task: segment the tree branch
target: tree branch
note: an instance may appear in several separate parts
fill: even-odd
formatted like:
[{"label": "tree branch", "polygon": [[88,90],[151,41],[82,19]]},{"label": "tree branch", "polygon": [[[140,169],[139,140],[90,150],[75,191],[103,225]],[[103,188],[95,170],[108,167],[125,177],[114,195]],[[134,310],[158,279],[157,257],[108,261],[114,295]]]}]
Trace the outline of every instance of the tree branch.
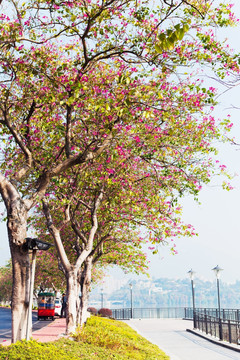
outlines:
[{"label": "tree branch", "polygon": [[43,210],[47,222],[47,226],[49,231],[52,235],[56,246],[61,263],[66,271],[70,271],[71,265],[69,261],[63,245],[62,240],[61,242],[60,230],[56,228],[56,227],[53,223],[49,208],[49,206],[46,201],[42,200]]},{"label": "tree branch", "polygon": [[91,229],[89,233],[87,244],[85,248],[82,252],[78,259],[77,258],[76,266],[80,266],[87,257],[92,251],[93,247],[93,243],[98,227],[98,225],[97,212],[103,198],[103,191],[104,191],[103,187],[102,187],[97,197],[96,197],[92,211],[91,217],[92,221],[92,225]]}]

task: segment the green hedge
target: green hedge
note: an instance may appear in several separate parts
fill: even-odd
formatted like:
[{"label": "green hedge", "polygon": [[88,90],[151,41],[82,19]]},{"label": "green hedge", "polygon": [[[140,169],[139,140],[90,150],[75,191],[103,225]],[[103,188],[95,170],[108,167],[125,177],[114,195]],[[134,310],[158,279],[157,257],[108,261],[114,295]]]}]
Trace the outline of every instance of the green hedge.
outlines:
[{"label": "green hedge", "polygon": [[83,329],[79,329],[73,337],[75,340],[63,339],[50,343],[40,343],[36,341],[22,341],[9,346],[0,346],[0,360],[7,360],[71,360],[124,360],[169,360],[169,357],[158,348],[139,335],[134,330],[124,323],[119,321],[93,316],[88,319],[87,324]]},{"label": "green hedge", "polygon": [[[75,358],[68,356],[67,352],[63,350],[57,346],[57,342],[47,343],[40,343],[36,341],[25,341],[25,340],[9,346],[0,346],[0,359],[3,360],[33,360],[66,360],[70,359],[75,360],[80,358]],[[66,344],[67,348],[69,346]]]}]

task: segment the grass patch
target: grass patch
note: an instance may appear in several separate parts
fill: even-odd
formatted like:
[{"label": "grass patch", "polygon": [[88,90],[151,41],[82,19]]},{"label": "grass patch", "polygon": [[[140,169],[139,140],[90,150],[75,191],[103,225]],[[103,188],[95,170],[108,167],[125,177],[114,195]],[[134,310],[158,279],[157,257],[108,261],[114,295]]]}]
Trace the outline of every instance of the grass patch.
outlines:
[{"label": "grass patch", "polygon": [[44,343],[40,343],[36,341],[22,341],[9,346],[0,346],[0,359],[3,360],[77,360],[127,360],[169,360],[169,357],[156,346],[152,344],[138,334],[130,327],[126,324],[122,322],[94,316],[87,320],[87,325],[77,331],[74,336],[74,340],[62,339],[54,342]]}]

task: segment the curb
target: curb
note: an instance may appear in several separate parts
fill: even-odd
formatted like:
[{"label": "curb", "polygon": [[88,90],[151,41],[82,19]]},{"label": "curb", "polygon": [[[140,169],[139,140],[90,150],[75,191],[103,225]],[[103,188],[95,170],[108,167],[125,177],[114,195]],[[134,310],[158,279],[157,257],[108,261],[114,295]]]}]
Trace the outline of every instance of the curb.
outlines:
[{"label": "curb", "polygon": [[215,344],[226,348],[237,352],[240,352],[240,348],[236,346],[239,346],[237,345],[236,345],[228,343],[218,340],[216,340],[195,330],[187,329],[186,330],[186,331],[198,336],[210,342]]}]

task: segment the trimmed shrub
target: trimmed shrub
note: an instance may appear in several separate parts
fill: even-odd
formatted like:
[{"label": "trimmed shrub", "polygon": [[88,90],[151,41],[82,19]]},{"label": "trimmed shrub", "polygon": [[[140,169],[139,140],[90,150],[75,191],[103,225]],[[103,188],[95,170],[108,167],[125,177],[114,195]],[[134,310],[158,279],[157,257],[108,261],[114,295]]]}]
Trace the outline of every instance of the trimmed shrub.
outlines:
[{"label": "trimmed shrub", "polygon": [[55,359],[62,360],[74,360],[79,358],[72,356],[62,349],[56,347],[54,343],[40,343],[34,340],[29,341],[23,340],[9,346],[4,346],[0,347],[0,359],[3,360],[9,360],[7,359],[16,360],[57,360]]},{"label": "trimmed shrub", "polygon": [[96,308],[92,307],[88,307],[87,311],[91,313],[92,314],[96,315],[98,312]]},{"label": "trimmed shrub", "polygon": [[[81,346],[85,346],[90,350],[94,344],[94,346],[96,357],[89,357],[87,360],[99,359],[106,360],[170,360],[168,356],[163,352],[156,345],[152,344],[147,340],[139,335],[136,331],[131,328],[126,324],[118,320],[114,320],[97,316],[92,316],[88,321],[86,326],[78,328],[77,332],[73,336]],[[81,357],[81,360],[85,359]]]},{"label": "trimmed shrub", "polygon": [[91,316],[88,321],[86,326],[80,327],[73,337],[76,341],[70,339],[62,338],[56,341],[47,343],[40,343],[34,340],[28,341],[24,340],[8,346],[0,346],[0,359],[3,360],[89,360],[164,360],[170,360],[168,356],[161,351],[157,346],[152,344],[123,322],[109,319],[98,316]]},{"label": "trimmed shrub", "polygon": [[104,317],[112,317],[112,310],[111,310],[107,308],[101,308],[98,312],[98,314]]}]

